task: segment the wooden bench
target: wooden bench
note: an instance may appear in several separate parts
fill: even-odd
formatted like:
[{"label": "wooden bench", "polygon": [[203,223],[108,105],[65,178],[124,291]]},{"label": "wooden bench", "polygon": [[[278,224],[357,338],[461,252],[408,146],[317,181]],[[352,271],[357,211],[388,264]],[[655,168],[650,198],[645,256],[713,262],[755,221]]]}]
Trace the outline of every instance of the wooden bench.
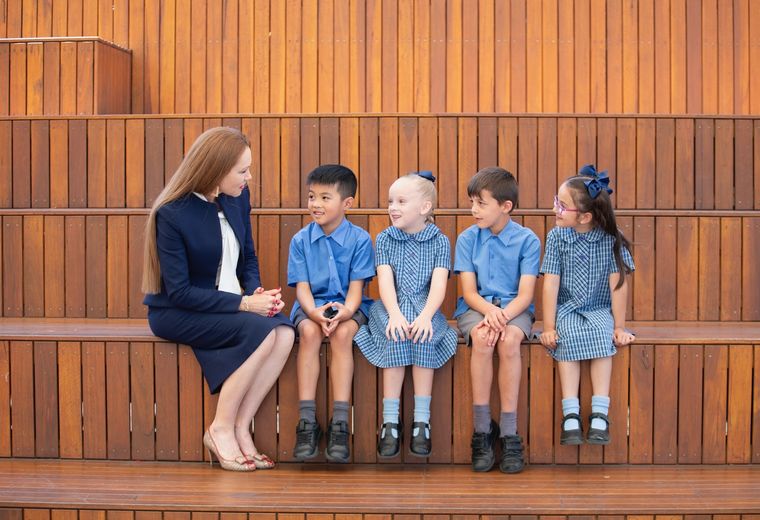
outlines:
[{"label": "wooden bench", "polygon": [[[144,320],[0,319],[0,375],[0,427],[0,457],[203,461],[201,435],[215,408],[215,398],[209,394],[191,350],[153,337]],[[638,333],[635,345],[620,349],[614,360],[611,419],[614,427],[613,442],[607,448],[559,446],[557,434],[560,417],[559,388],[554,362],[538,343],[526,344],[523,351],[523,372],[519,409],[519,431],[525,436],[530,464],[622,463],[639,464],[719,464],[760,463],[760,386],[756,382],[760,367],[760,326],[749,322],[631,322],[630,327]],[[455,357],[435,374],[432,421],[434,451],[429,463],[469,463],[471,418],[469,349],[461,345]],[[294,351],[275,389],[270,393],[255,420],[256,437],[261,449],[282,461],[290,461],[298,412]],[[379,372],[357,352],[353,397],[353,463],[376,463],[375,446],[382,394]],[[325,351],[318,391],[319,417],[323,425],[329,415],[329,351]],[[582,386],[582,403],[587,411],[591,393],[586,372]],[[411,415],[411,384],[406,384],[404,398],[404,416]],[[405,454],[392,462],[421,462]],[[493,408],[498,411],[498,396],[493,395]]]},{"label": "wooden bench", "polygon": [[702,520],[755,519],[760,511],[760,466],[529,466],[522,474],[506,476],[497,471],[478,475],[465,466],[359,465],[354,466],[283,464],[273,471],[233,474],[208,465],[147,462],[17,460],[0,460],[0,520],[82,520],[274,520],[276,512],[281,520],[362,520],[390,520],[392,513],[397,520],[448,520],[477,520],[514,519],[537,520],[551,514],[553,519],[599,520],[648,518],[634,515],[657,515],[657,519],[682,519],[681,515],[701,515],[690,518]]}]

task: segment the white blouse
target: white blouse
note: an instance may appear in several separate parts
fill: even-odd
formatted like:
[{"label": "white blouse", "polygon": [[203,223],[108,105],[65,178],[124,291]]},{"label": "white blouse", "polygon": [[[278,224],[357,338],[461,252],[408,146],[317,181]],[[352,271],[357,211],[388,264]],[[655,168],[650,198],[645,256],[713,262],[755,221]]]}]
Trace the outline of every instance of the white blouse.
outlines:
[{"label": "white blouse", "polygon": [[[232,228],[221,209],[218,213],[220,224],[222,239],[222,256],[218,267],[216,281],[219,290],[235,294],[242,294],[242,289],[237,278],[236,269],[240,251],[239,243]],[[192,192],[197,196],[208,203],[208,199],[203,195],[196,192]]]}]

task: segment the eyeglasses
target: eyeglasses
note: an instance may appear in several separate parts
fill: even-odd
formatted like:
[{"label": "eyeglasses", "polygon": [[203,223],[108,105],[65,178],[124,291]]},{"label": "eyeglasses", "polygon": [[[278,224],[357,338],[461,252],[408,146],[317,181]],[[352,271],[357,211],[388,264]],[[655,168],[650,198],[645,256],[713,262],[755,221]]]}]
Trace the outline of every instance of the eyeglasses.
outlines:
[{"label": "eyeglasses", "polygon": [[554,207],[558,212],[560,216],[567,212],[579,212],[580,210],[576,208],[567,208],[559,199],[556,194],[554,197]]}]

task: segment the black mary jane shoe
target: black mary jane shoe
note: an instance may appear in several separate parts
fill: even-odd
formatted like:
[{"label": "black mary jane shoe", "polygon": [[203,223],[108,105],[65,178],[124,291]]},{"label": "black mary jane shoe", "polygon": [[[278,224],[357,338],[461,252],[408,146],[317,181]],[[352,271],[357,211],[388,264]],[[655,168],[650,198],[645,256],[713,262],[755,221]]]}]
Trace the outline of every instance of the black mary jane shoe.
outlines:
[{"label": "black mary jane shoe", "polygon": [[[403,425],[400,423],[384,423],[381,428],[378,440],[377,453],[380,458],[392,458],[397,456],[400,451],[400,445]],[[397,436],[394,437],[393,430],[397,431]]]},{"label": "black mary jane shoe", "polygon": [[430,427],[429,423],[423,422],[414,422],[412,426],[413,435],[410,442],[410,451],[412,455],[423,457],[427,457],[430,455],[432,446],[431,444],[430,431]]},{"label": "black mary jane shoe", "polygon": [[609,428],[610,422],[606,414],[596,412],[589,415],[590,422],[594,419],[602,419],[606,425],[606,429],[600,429],[589,427],[586,439],[586,443],[594,445],[606,445],[610,443]]},{"label": "black mary jane shoe", "polygon": [[577,420],[579,425],[581,424],[581,419],[578,413],[571,413],[564,416],[562,422],[562,427],[560,441],[560,445],[582,445],[584,442],[582,427],[576,429],[566,430],[565,427],[565,423],[569,420],[573,419]]}]

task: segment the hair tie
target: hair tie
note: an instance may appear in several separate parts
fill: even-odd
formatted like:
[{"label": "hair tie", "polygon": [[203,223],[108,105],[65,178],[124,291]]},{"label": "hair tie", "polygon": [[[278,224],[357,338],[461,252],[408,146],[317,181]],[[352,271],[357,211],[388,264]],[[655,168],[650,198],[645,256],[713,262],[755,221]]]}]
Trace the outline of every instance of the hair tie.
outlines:
[{"label": "hair tie", "polygon": [[604,190],[606,190],[608,194],[612,194],[613,190],[609,188],[610,179],[607,174],[606,170],[598,172],[593,164],[586,164],[579,172],[580,176],[592,177],[588,180],[584,181],[584,184],[590,197],[594,199]]},{"label": "hair tie", "polygon": [[413,172],[417,175],[431,182],[435,182],[435,177],[432,173],[432,171],[420,171],[416,172]]}]

